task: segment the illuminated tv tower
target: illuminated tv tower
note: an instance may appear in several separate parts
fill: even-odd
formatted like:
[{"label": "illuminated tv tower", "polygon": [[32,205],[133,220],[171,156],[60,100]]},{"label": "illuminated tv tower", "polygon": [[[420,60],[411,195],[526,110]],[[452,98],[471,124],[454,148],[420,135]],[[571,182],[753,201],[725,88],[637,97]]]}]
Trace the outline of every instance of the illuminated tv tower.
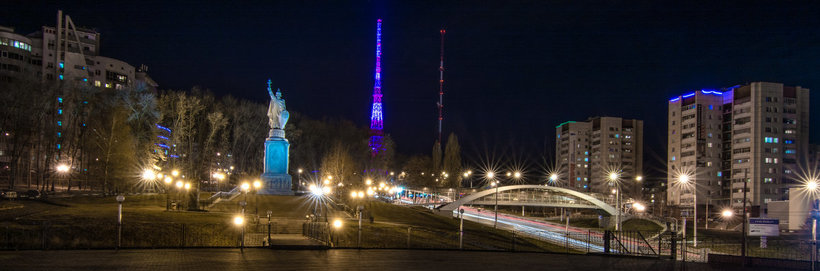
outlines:
[{"label": "illuminated tv tower", "polygon": [[375,79],[375,83],[373,93],[373,98],[371,116],[371,122],[370,126],[371,134],[369,145],[371,152],[371,157],[375,157],[382,148],[383,134],[382,96],[381,89],[381,23],[381,19],[377,19],[376,46],[376,56]]}]

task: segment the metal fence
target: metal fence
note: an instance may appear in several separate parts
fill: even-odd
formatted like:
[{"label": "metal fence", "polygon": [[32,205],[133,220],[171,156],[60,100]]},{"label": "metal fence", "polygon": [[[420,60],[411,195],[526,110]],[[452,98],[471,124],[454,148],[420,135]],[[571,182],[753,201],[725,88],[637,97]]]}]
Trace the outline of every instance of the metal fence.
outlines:
[{"label": "metal fence", "polygon": [[[813,250],[813,245],[810,240],[791,239],[772,237],[768,237],[765,248],[761,247],[759,237],[746,239],[746,256],[750,257],[765,258],[771,258],[804,261],[811,261],[811,254]],[[704,248],[708,250],[708,253],[739,256],[742,255],[742,247],[740,237],[737,241],[724,238],[699,238],[698,243],[698,248]],[[817,249],[814,248],[815,254]],[[690,238],[689,243],[692,242]]]},{"label": "metal fence", "polygon": [[483,230],[466,230],[462,233],[457,230],[450,231],[413,226],[385,224],[378,226],[367,223],[362,226],[360,238],[358,224],[352,221],[341,228],[332,228],[327,222],[308,222],[303,225],[303,235],[333,247],[358,248],[434,249],[453,249],[499,251],[563,252],[568,253],[603,253],[672,258],[676,250],[671,248],[675,245],[675,235],[664,235],[657,232],[617,232],[575,231],[562,232],[554,231],[508,231],[487,229]]},{"label": "metal fence", "polygon": [[[40,221],[4,226],[0,226],[0,249],[12,250],[29,249],[97,249],[116,248],[118,243],[118,228],[116,223],[73,223]],[[197,247],[235,247],[240,244],[241,227],[231,224],[177,223],[123,223],[121,232],[120,247],[125,248],[174,248]],[[266,228],[246,225],[246,246],[262,246],[266,237],[266,232],[260,229]]]}]

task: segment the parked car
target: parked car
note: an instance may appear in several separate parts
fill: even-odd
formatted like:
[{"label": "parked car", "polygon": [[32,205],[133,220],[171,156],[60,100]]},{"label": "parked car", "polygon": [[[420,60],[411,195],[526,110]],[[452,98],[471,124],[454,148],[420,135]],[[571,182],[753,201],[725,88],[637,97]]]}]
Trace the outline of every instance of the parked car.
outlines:
[{"label": "parked car", "polygon": [[41,198],[42,194],[37,190],[28,190],[25,192],[25,196],[30,199],[37,199]]},{"label": "parked car", "polygon": [[1,192],[0,193],[0,197],[3,197],[1,198],[11,200],[19,198],[16,191],[6,190],[5,190]]}]

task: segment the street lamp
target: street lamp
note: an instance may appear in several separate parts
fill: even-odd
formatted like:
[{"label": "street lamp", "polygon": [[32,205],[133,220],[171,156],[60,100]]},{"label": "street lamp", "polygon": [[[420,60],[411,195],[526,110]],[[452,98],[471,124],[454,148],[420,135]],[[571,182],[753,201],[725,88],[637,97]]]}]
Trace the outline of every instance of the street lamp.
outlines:
[{"label": "street lamp", "polygon": [[[337,218],[337,219],[334,220],[332,224],[334,231],[334,232],[340,230],[343,225],[343,224],[342,220]],[[330,242],[332,247],[333,245],[334,247],[334,243],[332,239],[333,235],[337,235],[335,234],[331,235]],[[338,236],[336,237],[337,241],[338,241]]]},{"label": "street lamp", "polygon": [[733,215],[733,211],[729,209],[727,209],[722,211],[721,215],[724,219],[728,219],[732,217]]},{"label": "street lamp", "polygon": [[495,215],[494,222],[494,228],[497,228],[498,216],[498,191],[499,185],[498,181],[494,181],[490,184],[495,187],[495,196],[494,217]]},{"label": "street lamp", "polygon": [[166,196],[166,211],[169,210],[170,210],[170,205],[169,190],[173,180],[170,176],[165,176],[164,179],[165,188]]},{"label": "street lamp", "polygon": [[240,185],[240,189],[244,194],[244,199],[246,203],[247,201],[247,194],[250,188],[250,184],[248,182],[244,182]]},{"label": "street lamp", "polygon": [[254,190],[255,208],[255,214],[259,215],[258,214],[258,192],[262,186],[262,182],[259,180],[255,180],[253,183]]},{"label": "street lamp", "polygon": [[146,169],[143,171],[142,178],[144,180],[154,180],[157,178],[157,174],[151,169]]},{"label": "street lamp", "polygon": [[557,173],[551,173],[549,177],[549,182],[553,184],[554,186],[557,182],[559,177]]},{"label": "street lamp", "polygon": [[463,219],[464,212],[465,212],[463,208],[459,208],[460,223],[459,238],[459,249],[463,250],[463,225],[464,217]]},{"label": "street lamp", "polygon": [[621,209],[620,202],[621,194],[620,184],[619,180],[620,176],[618,172],[612,171],[614,172],[610,172],[608,178],[610,182],[615,184],[616,188],[616,222],[615,229],[617,232],[620,228],[620,217]]},{"label": "street lamp", "polygon": [[[697,248],[697,223],[698,219],[697,214],[697,191],[696,178],[692,178],[693,184],[693,207],[694,211],[693,240],[693,246]],[[679,182],[684,185],[688,184],[690,180],[690,176],[687,174],[681,174],[679,177]],[[684,242],[685,244],[685,239]]]},{"label": "street lamp", "polygon": [[238,215],[234,217],[233,222],[236,226],[241,227],[241,233],[240,248],[241,252],[244,252],[244,237],[245,231],[244,222],[245,224],[244,214],[240,215]]},{"label": "street lamp", "polygon": [[299,189],[301,192],[303,188],[302,183],[302,174],[303,170],[304,169],[300,168],[297,171],[298,175],[298,179]]},{"label": "street lamp", "polygon": [[117,243],[117,251],[121,246],[122,226],[122,204],[124,200],[125,199],[123,195],[119,195],[115,198],[118,203],[118,213],[117,226],[118,230]]},{"label": "street lamp", "polygon": [[811,213],[812,219],[812,252],[811,259],[812,263],[811,270],[816,270],[817,252],[817,220],[815,204],[816,200],[814,197],[816,197],[818,190],[818,179],[812,178],[805,183],[804,188],[812,198],[812,209]]},{"label": "street lamp", "polygon": [[180,174],[181,173],[177,170],[172,170],[171,174],[172,174],[173,177],[178,177]]}]

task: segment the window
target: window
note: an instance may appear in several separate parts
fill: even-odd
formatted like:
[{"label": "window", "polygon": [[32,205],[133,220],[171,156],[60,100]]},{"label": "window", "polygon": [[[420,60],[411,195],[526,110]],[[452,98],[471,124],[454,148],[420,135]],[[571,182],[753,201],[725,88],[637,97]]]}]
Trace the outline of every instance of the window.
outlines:
[{"label": "window", "polygon": [[764,178],[764,181],[762,182],[767,183],[773,183],[773,178]]},{"label": "window", "polygon": [[767,143],[779,143],[779,138],[773,137],[764,137],[764,142]]},{"label": "window", "polygon": [[707,143],[707,147],[711,148],[712,146],[713,148],[713,143],[709,142],[711,143]]},{"label": "window", "polygon": [[793,149],[786,149],[785,152],[787,154],[794,154],[797,152]]},{"label": "window", "polygon": [[795,132],[795,130],[791,129],[788,129],[784,130],[784,133],[787,134],[794,134]]},{"label": "window", "polygon": [[94,85],[95,87],[99,87],[101,86],[101,82],[97,80],[96,79]]},{"label": "window", "polygon": [[794,144],[794,141],[792,140],[787,139],[783,141],[785,142],[783,143],[788,144]]}]

